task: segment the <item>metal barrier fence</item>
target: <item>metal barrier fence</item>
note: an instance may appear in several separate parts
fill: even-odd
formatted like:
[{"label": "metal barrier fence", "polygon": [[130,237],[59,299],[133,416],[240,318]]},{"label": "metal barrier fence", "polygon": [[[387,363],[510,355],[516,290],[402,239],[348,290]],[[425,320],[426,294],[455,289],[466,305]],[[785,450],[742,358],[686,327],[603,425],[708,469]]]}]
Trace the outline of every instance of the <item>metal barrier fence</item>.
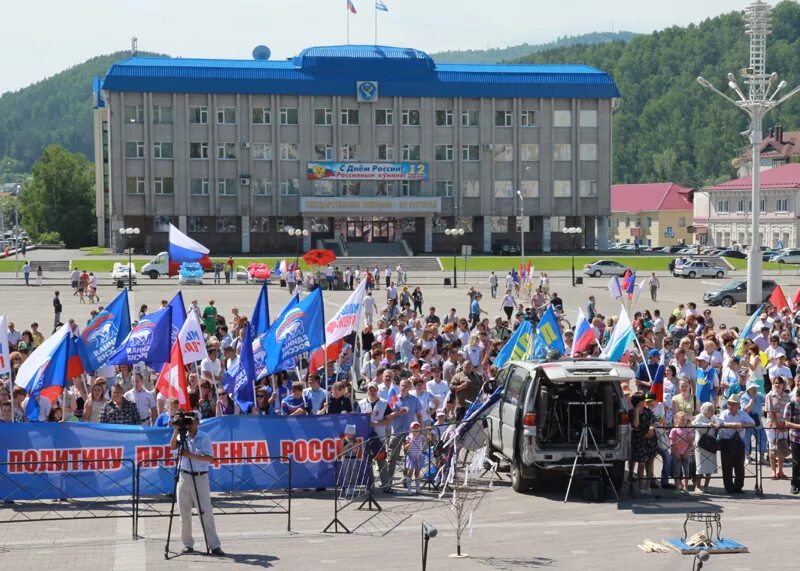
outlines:
[{"label": "metal barrier fence", "polygon": [[[133,535],[135,536],[135,468],[133,460],[126,459],[90,461],[70,461],[0,462],[0,489],[9,491],[3,494],[0,510],[0,524],[27,521],[44,521],[113,518],[131,518]],[[66,489],[83,489],[87,497],[76,499],[68,498]]]},{"label": "metal barrier fence", "polygon": [[[287,531],[291,531],[292,483],[292,460],[284,456],[250,456],[236,459],[236,463],[225,463],[230,459],[214,458],[215,469],[209,471],[209,483],[212,490],[211,499],[214,515],[279,514],[287,516]],[[138,539],[139,518],[164,517],[169,516],[169,510],[173,499],[171,490],[165,494],[143,494],[141,490],[157,486],[166,475],[174,483],[175,459],[141,460],[136,467],[136,490],[134,506],[134,538]],[[230,491],[214,492],[219,486]],[[275,486],[280,482],[286,482],[285,486]]]}]

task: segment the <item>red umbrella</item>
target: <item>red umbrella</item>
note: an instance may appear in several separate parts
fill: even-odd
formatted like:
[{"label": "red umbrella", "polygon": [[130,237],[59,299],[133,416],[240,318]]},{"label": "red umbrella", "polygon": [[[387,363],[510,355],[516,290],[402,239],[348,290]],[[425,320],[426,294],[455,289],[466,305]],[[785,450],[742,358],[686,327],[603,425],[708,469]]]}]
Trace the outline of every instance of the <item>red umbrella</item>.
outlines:
[{"label": "red umbrella", "polygon": [[336,256],[333,251],[326,249],[312,249],[301,256],[308,265],[326,265],[336,260]]}]

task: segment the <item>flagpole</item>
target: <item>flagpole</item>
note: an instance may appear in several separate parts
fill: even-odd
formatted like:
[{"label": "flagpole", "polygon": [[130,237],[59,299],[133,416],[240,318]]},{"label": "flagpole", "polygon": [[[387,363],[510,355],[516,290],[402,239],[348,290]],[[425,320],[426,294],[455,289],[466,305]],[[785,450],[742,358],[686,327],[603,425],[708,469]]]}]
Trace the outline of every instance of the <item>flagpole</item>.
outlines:
[{"label": "flagpole", "polygon": [[347,28],[346,37],[347,41],[346,42],[348,46],[350,43],[350,9],[349,4],[346,5],[347,17]]},{"label": "flagpole", "polygon": [[374,43],[377,47],[378,43],[378,17],[377,0],[374,5]]},{"label": "flagpole", "polygon": [[[650,381],[650,388],[652,392],[653,378],[647,365],[647,356],[645,355],[638,338],[638,335],[634,335],[635,342],[638,348],[644,364]],[[638,382],[637,384],[637,390],[638,388]]]}]

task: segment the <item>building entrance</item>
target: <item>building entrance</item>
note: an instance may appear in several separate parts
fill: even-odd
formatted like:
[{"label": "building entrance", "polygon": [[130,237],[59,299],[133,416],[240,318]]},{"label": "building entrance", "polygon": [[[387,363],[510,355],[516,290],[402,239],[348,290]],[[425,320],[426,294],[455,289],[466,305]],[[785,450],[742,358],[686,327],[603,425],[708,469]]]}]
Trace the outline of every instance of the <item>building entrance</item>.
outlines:
[{"label": "building entrance", "polygon": [[346,222],[347,228],[347,240],[357,242],[391,242],[395,240],[395,222],[393,218],[383,217],[361,218],[363,217],[348,217]]}]

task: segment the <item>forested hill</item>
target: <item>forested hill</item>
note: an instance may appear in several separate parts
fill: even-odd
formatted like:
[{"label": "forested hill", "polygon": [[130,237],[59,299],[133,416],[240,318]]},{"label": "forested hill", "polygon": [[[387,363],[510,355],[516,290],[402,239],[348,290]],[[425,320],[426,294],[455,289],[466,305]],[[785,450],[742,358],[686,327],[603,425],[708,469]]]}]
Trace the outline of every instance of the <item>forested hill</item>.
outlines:
[{"label": "forested hill", "polygon": [[525,43],[504,48],[491,48],[483,50],[452,50],[430,54],[437,63],[452,63],[471,64],[494,63],[520,58],[531,54],[568,46],[597,44],[615,41],[629,41],[636,35],[632,32],[621,31],[619,32],[597,32],[574,36],[565,36],[549,43],[537,44],[531,44]]},{"label": "forested hill", "polygon": [[[727,74],[748,66],[749,42],[744,33],[744,22],[741,13],[728,13],[685,28],[675,27],[647,35],[638,35],[627,43],[617,42],[552,50],[515,60],[528,63],[584,63],[610,72],[620,88],[623,97],[614,117],[614,181],[619,183],[671,181],[694,187],[735,176],[731,161],[748,143],[739,133],[749,128],[746,115],[695,81],[700,74],[724,92],[733,95],[727,87]],[[785,93],[800,82],[800,4],[786,0],[777,5],[773,12],[773,30],[768,42],[767,70],[778,72],[788,83]],[[766,117],[764,128],[781,122],[787,131],[800,129],[800,94]]]},{"label": "forested hill", "polygon": [[8,157],[21,161],[27,172],[48,144],[56,143],[74,152],[81,152],[93,161],[92,86],[92,77],[105,75],[112,63],[130,56],[130,52],[120,52],[96,57],[18,91],[5,93],[0,96],[0,157]]}]

